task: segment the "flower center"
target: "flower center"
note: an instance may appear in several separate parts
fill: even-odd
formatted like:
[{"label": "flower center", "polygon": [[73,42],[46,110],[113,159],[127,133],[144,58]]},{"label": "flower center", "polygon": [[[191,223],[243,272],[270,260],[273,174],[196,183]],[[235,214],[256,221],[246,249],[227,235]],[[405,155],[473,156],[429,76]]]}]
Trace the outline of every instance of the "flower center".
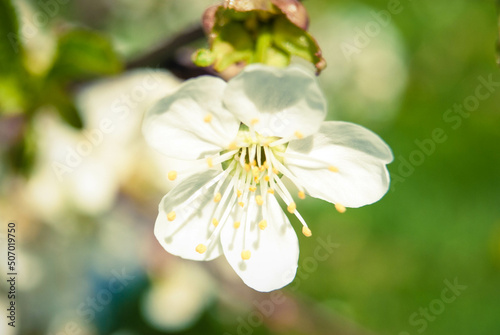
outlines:
[{"label": "flower center", "polygon": [[[292,196],[281,180],[282,175],[288,177],[298,188],[298,198],[305,199],[305,193],[300,181],[286,167],[285,156],[288,140],[277,137],[268,137],[260,135],[252,129],[242,125],[234,142],[230,144],[228,149],[215,156],[208,157],[200,161],[199,169],[214,168],[220,163],[224,170],[216,177],[196,193],[213,188],[213,201],[216,205],[211,222],[213,226],[213,233],[207,241],[196,246],[196,251],[201,254],[206,252],[207,248],[215,241],[223,225],[227,224],[231,215],[235,215],[236,219],[232,224],[235,230],[239,228],[245,229],[245,236],[252,225],[256,225],[262,231],[274,223],[269,221],[269,197],[280,197],[286,205],[288,211],[296,216],[303,225],[302,231],[304,235],[311,236],[311,232],[306,223],[298,211]],[[251,254],[245,238],[241,256],[244,261],[250,259]],[[174,180],[177,176],[177,171],[171,171],[168,175],[169,179]],[[175,220],[175,209],[167,215],[169,221]],[[183,205],[188,206],[191,200],[187,200]],[[255,212],[249,215],[249,209]],[[194,194],[193,199],[198,195]]]}]

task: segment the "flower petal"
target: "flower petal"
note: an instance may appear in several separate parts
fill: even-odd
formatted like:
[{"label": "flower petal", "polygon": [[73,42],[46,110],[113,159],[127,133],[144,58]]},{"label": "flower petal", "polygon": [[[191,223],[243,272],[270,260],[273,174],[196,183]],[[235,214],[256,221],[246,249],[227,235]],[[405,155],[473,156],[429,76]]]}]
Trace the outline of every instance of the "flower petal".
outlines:
[{"label": "flower petal", "polygon": [[248,66],[237,76],[230,80],[224,93],[224,105],[248,126],[253,125],[255,130],[262,135],[289,138],[307,136],[316,132],[319,128],[326,115],[326,103],[314,74],[306,69],[298,66],[293,66],[283,69],[255,64]]},{"label": "flower petal", "polygon": [[359,207],[376,202],[386,193],[389,187],[389,175],[385,165],[393,160],[392,152],[385,142],[374,133],[363,127],[351,123],[330,121],[323,124],[317,134],[301,140],[291,141],[286,150],[286,164],[291,171],[310,195],[334,203],[338,203],[346,207]]},{"label": "flower petal", "polygon": [[219,152],[223,149],[228,147],[235,138],[241,122],[222,106],[222,94],[227,84],[221,79],[209,76],[203,76],[187,81],[174,93],[157,102],[146,114],[143,125],[143,133],[147,141],[151,146],[170,157],[189,160],[196,159]]},{"label": "flower petal", "polygon": [[187,259],[198,260],[210,260],[219,256],[223,252],[217,235],[212,244],[207,246],[207,251],[201,254],[196,251],[196,247],[200,244],[205,244],[216,228],[211,223],[217,204],[213,200],[213,194],[216,181],[221,172],[210,170],[203,173],[191,176],[175,187],[162,199],[159,205],[159,214],[155,224],[154,232],[156,237],[162,246],[170,253]]},{"label": "flower petal", "polygon": [[[288,284],[294,279],[297,269],[299,253],[298,239],[287,217],[283,212],[274,196],[268,194],[267,201],[267,227],[262,230],[258,226],[262,218],[261,213],[262,207],[256,205],[256,201],[250,201],[247,210],[247,215],[242,219],[240,228],[235,228],[231,222],[227,222],[222,230],[221,241],[226,258],[235,271],[248,286],[258,291],[266,292],[278,289]],[[249,250],[251,254],[249,260],[242,260],[242,250]]]}]

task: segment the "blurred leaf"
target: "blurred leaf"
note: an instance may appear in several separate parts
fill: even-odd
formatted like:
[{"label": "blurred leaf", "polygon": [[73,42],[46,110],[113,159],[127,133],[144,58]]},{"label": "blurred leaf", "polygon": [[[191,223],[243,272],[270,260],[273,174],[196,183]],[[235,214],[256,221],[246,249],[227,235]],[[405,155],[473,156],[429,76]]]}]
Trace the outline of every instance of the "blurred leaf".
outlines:
[{"label": "blurred leaf", "polygon": [[52,80],[65,82],[89,79],[105,75],[115,74],[121,71],[122,67],[121,61],[114,51],[110,41],[99,33],[83,30],[73,30],[62,36],[59,41],[57,55],[53,66],[48,76]]},{"label": "blurred leaf", "polygon": [[15,10],[10,0],[0,0],[0,74],[4,75],[16,72],[21,65],[19,57],[21,49],[18,42],[19,38],[18,33],[18,24]]},{"label": "blurred leaf", "polygon": [[79,113],[74,104],[72,96],[69,91],[62,86],[54,82],[48,82],[43,92],[46,92],[46,94],[41,94],[51,100],[45,101],[41,100],[41,104],[48,104],[52,105],[56,107],[59,114],[64,121],[68,124],[75,128],[79,129],[83,128],[83,122]]},{"label": "blurred leaf", "polygon": [[18,31],[18,23],[15,8],[10,0],[0,0],[0,93],[0,114],[22,112],[24,100],[23,87],[22,83],[25,72],[21,62],[22,48]]},{"label": "blurred leaf", "polygon": [[34,166],[36,153],[36,149],[35,140],[32,132],[28,129],[20,139],[10,147],[7,153],[7,160],[10,165],[10,167],[13,171],[18,172],[25,176],[29,176]]},{"label": "blurred leaf", "polygon": [[68,85],[78,81],[92,79],[97,77],[119,73],[122,69],[122,63],[114,50],[110,41],[99,33],[85,30],[73,30],[66,33],[60,37],[58,44],[57,54],[52,68],[49,72],[46,83],[42,91],[40,104],[50,104],[56,106],[62,119],[75,128],[82,128],[83,124],[82,120],[74,104],[70,93],[68,89]]}]

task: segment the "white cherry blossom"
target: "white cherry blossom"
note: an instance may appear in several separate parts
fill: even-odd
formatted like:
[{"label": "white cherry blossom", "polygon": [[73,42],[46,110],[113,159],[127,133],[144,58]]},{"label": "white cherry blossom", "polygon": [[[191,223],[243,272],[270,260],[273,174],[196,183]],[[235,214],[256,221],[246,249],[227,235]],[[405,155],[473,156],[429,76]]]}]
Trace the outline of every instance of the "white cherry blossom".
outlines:
[{"label": "white cherry blossom", "polygon": [[[223,254],[236,272],[247,285],[259,291],[269,291],[283,287],[292,281],[296,273],[299,254],[298,239],[278,200],[284,203],[288,212],[296,216],[302,224],[302,231],[305,236],[312,236],[311,230],[297,209],[295,198],[304,199],[306,194],[333,203],[339,212],[344,212],[346,207],[358,207],[377,202],[388,191],[389,177],[386,165],[394,159],[391,150],[377,135],[360,126],[345,122],[324,121],[326,114],[326,103],[314,74],[304,68],[295,66],[281,69],[259,65],[252,65],[228,82],[215,77],[204,76],[186,81],[177,91],[161,100],[146,114],[143,126],[144,137],[151,146],[168,156],[197,162],[191,170],[165,172],[169,180],[184,179],[161,200],[155,227],[155,235],[162,246],[170,253],[191,260],[211,260]],[[292,193],[282,181],[285,176],[296,186]]]}]

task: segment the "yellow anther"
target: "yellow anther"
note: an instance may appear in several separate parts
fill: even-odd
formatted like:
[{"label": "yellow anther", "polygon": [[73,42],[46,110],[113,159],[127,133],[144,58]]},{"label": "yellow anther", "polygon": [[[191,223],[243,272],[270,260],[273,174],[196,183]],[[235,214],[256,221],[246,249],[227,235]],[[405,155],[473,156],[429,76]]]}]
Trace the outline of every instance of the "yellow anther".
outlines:
[{"label": "yellow anther", "polygon": [[213,159],[209,157],[209,158],[206,159],[207,164],[209,168],[212,168],[213,166]]},{"label": "yellow anther", "polygon": [[254,167],[258,164],[257,163],[256,160],[254,160],[251,162],[251,166]]},{"label": "yellow anther", "polygon": [[206,252],[207,248],[204,244],[198,244],[195,249],[198,253],[202,254]]},{"label": "yellow anther", "polygon": [[234,221],[233,227],[236,229],[240,227],[240,223],[241,222],[237,221],[235,223]]},{"label": "yellow anther", "polygon": [[168,221],[172,221],[175,220],[176,216],[176,215],[175,211],[171,211],[171,212],[167,214],[167,217]]},{"label": "yellow anther", "polygon": [[229,150],[236,150],[238,147],[236,142],[234,141],[230,143],[228,147]]},{"label": "yellow anther", "polygon": [[215,218],[212,219],[212,225],[213,223],[214,227],[217,227],[219,223],[219,221]]},{"label": "yellow anther", "polygon": [[279,170],[277,168],[273,168],[272,170],[274,174],[278,175],[279,174]]},{"label": "yellow anther", "polygon": [[259,167],[259,171],[262,172],[266,170],[266,167],[262,165],[262,166]]},{"label": "yellow anther", "polygon": [[213,117],[213,115],[209,113],[204,117],[204,122],[209,123],[212,121]]},{"label": "yellow anther", "polygon": [[238,198],[242,196],[242,191],[238,190],[237,191],[237,196]]},{"label": "yellow anther", "polygon": [[256,187],[254,186],[250,186],[249,189],[249,191],[254,192],[256,191]]},{"label": "yellow anther", "polygon": [[261,220],[263,221],[260,221],[258,225],[261,230],[264,230],[267,226],[267,221],[265,220]]},{"label": "yellow anther", "polygon": [[346,211],[346,207],[338,203],[336,203],[335,206],[336,210],[340,213],[344,213]]},{"label": "yellow anther", "polygon": [[264,201],[262,196],[261,195],[257,195],[255,198],[257,204],[260,206],[262,205]]},{"label": "yellow anther", "polygon": [[274,194],[275,192],[271,187],[270,190],[269,188],[267,192],[271,194]]},{"label": "yellow anther", "polygon": [[294,213],[296,209],[296,205],[295,202],[291,202],[288,206],[287,209],[289,212],[293,214]]},{"label": "yellow anther", "polygon": [[305,199],[306,197],[305,192],[301,191],[298,192],[298,197],[301,199]]},{"label": "yellow anther", "polygon": [[264,176],[264,180],[267,182],[269,182],[270,178],[269,175],[265,175],[267,176]]},{"label": "yellow anther", "polygon": [[329,166],[329,171],[337,173],[338,171],[339,173],[339,169],[337,167],[333,166]]},{"label": "yellow anther", "polygon": [[254,177],[259,176],[259,168],[255,166],[252,167],[252,172]]},{"label": "yellow anther", "polygon": [[238,205],[242,207],[243,209],[244,205],[244,202],[238,202]]},{"label": "yellow anther", "polygon": [[268,161],[264,161],[263,165],[262,166],[266,169],[270,168],[269,167],[268,163],[266,162]]},{"label": "yellow anther", "polygon": [[249,250],[245,250],[241,252],[241,258],[244,260],[249,260],[251,256],[251,252]]},{"label": "yellow anther", "polygon": [[251,120],[251,124],[254,125],[258,123],[259,121],[259,119],[255,118]]},{"label": "yellow anther", "polygon": [[302,139],[304,136],[300,131],[296,131],[294,134],[298,139]]},{"label": "yellow anther", "polygon": [[176,179],[178,174],[177,171],[171,170],[173,171],[169,171],[167,177],[168,175],[168,179],[171,181],[172,181]]},{"label": "yellow anther", "polygon": [[218,192],[214,197],[214,202],[216,202],[216,203],[220,201],[222,196],[220,192]]},{"label": "yellow anther", "polygon": [[245,163],[244,168],[247,172],[250,171],[251,168],[249,164],[247,163]]},{"label": "yellow anther", "polygon": [[307,236],[305,237],[310,237],[312,234],[311,230],[308,227],[304,226],[303,225],[302,231],[303,235]]}]

